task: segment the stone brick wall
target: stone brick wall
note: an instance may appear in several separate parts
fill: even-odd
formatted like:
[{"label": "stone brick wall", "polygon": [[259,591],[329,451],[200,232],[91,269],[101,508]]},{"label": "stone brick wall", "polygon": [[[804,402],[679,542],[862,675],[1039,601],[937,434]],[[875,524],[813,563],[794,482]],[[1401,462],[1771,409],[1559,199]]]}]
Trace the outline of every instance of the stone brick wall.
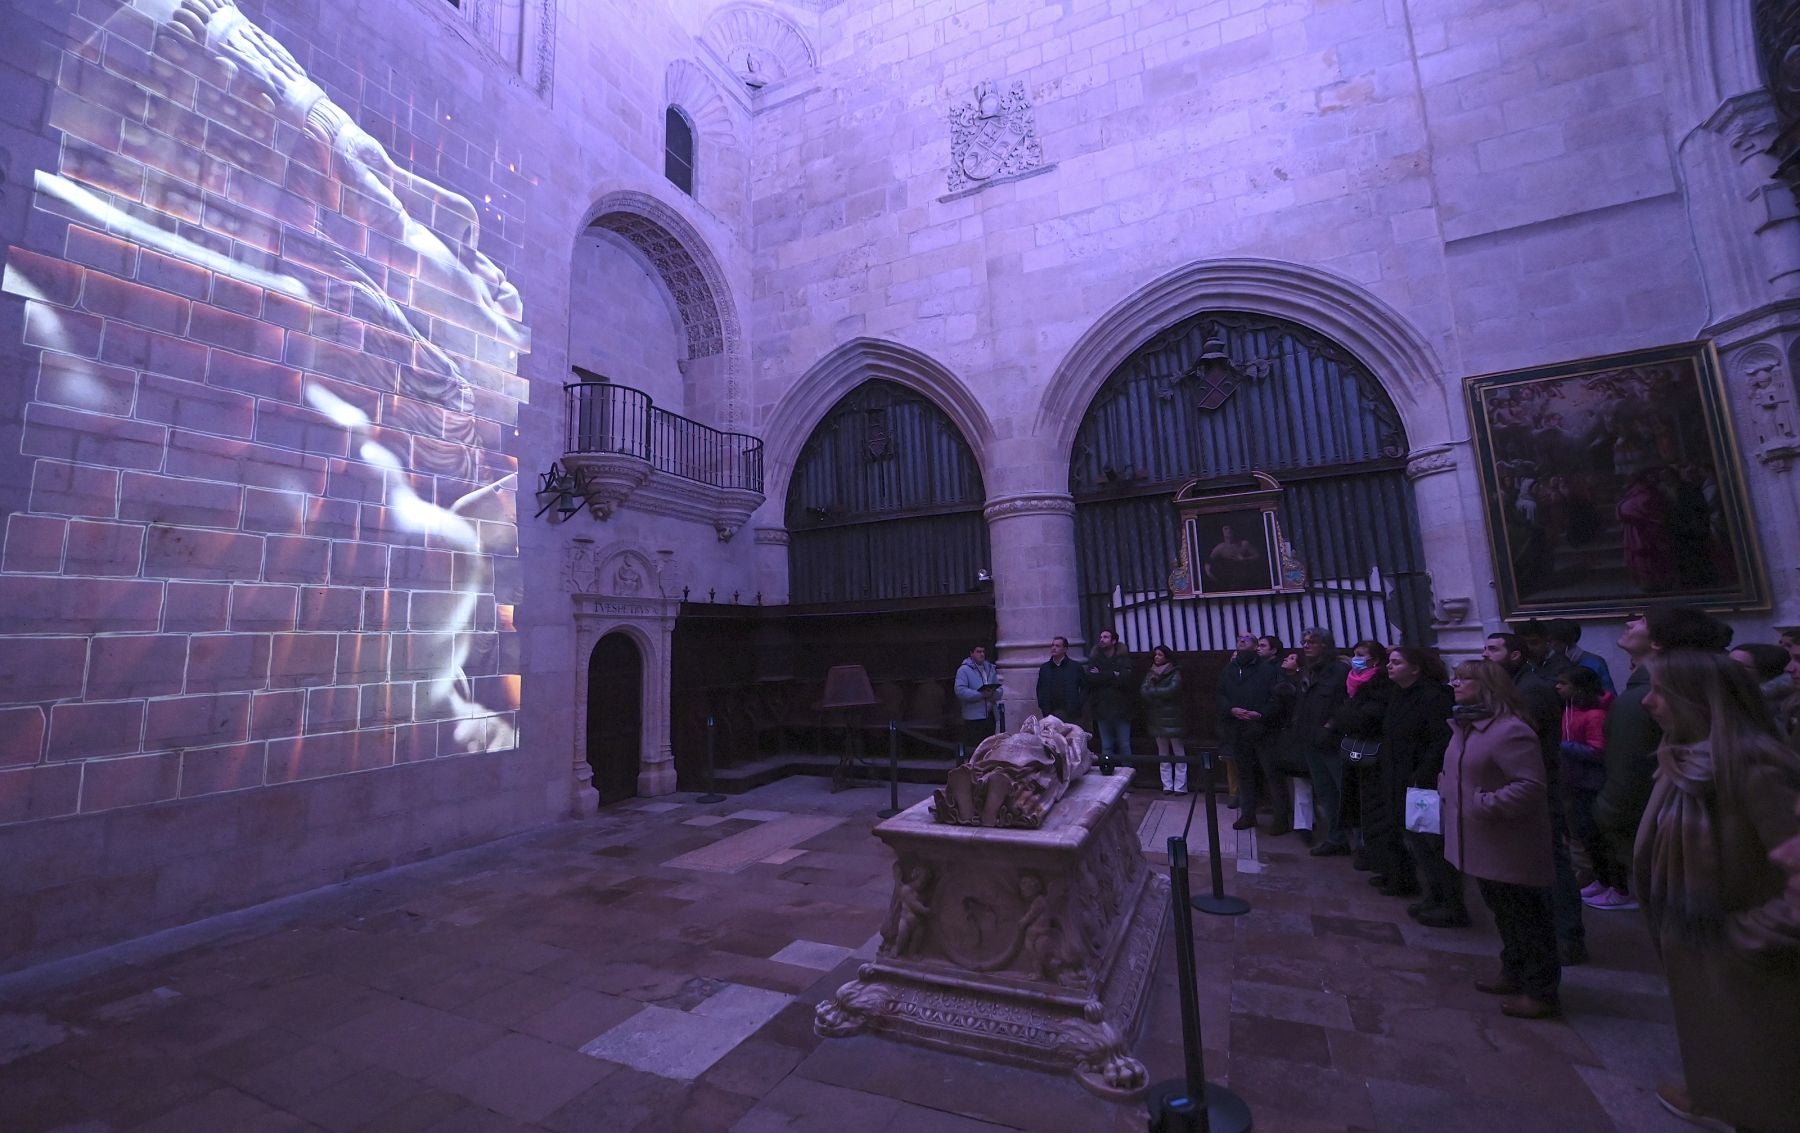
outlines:
[{"label": "stone brick wall", "polygon": [[[929,353],[968,385],[996,421],[1029,421],[1050,372],[1099,315],[1169,269],[1216,257],[1262,256],[1331,271],[1390,305],[1443,354],[1446,378],[1688,336],[1703,317],[1688,230],[1673,197],[1661,62],[1652,57],[1649,22],[1640,4],[1346,2],[1070,4],[1045,8],[949,0],[933,4],[845,4],[826,13],[819,89],[756,117],[752,154],[758,404],[766,414],[792,379],[850,336],[887,337]],[[945,202],[950,111],[983,79],[1025,82],[1051,173]]]},{"label": "stone brick wall", "polygon": [[[568,531],[520,522],[520,488],[560,453],[571,322],[603,323],[611,310],[669,312],[644,275],[570,279],[580,221],[609,185],[660,182],[661,94],[647,79],[624,100],[590,77],[548,102],[425,4],[279,0],[242,6],[270,38],[231,67],[119,0],[6,1],[1,144],[8,150],[0,333],[6,392],[0,419],[0,853],[21,864],[0,885],[0,968],[60,955],[545,822],[568,812],[576,761],[570,612],[557,576]],[[631,4],[633,28],[588,5],[585,47],[649,76],[692,40]],[[370,140],[334,154],[328,138],[257,82],[258,58],[284,74],[283,49]],[[709,524],[689,521],[643,543],[720,555]],[[671,333],[647,337],[628,319],[629,348],[675,374]],[[522,320],[499,274],[525,294]]]}]

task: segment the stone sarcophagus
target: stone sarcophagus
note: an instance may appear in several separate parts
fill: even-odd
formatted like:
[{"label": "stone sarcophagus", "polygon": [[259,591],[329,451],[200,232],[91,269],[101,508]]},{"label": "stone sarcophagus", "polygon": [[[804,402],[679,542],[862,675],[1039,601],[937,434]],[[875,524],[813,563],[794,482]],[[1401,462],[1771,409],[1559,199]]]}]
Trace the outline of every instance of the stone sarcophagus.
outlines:
[{"label": "stone sarcophagus", "polygon": [[938,822],[929,799],[876,826],[874,833],[895,853],[894,892],[878,955],[815,1011],[815,1030],[832,1037],[867,1031],[934,1047],[1041,1069],[1071,1072],[1093,1092],[1119,1101],[1134,1098],[1145,1088],[1145,1068],[1131,1053],[1168,909],[1168,882],[1149,871],[1129,816],[1127,776],[1085,775],[1075,780],[1037,828],[998,828]]}]

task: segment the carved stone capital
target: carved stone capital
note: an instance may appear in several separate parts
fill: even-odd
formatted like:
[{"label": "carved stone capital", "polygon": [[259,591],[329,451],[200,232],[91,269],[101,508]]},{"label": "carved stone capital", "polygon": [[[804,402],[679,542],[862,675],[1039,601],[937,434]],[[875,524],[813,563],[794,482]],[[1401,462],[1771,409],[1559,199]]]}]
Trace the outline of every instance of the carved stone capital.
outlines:
[{"label": "carved stone capital", "polygon": [[1072,517],[1075,513],[1075,505],[1072,496],[1066,493],[1027,493],[1001,497],[987,504],[983,511],[984,519],[990,523],[1001,519],[1038,514],[1066,516]]},{"label": "carved stone capital", "polygon": [[1435,474],[1454,470],[1457,463],[1452,446],[1441,445],[1418,450],[1410,454],[1405,473],[1409,480],[1416,481]]},{"label": "carved stone capital", "polygon": [[1744,93],[1727,98],[1700,127],[1724,137],[1741,161],[1763,155],[1767,148],[1767,140],[1777,128],[1777,122],[1773,101],[1765,90]]}]

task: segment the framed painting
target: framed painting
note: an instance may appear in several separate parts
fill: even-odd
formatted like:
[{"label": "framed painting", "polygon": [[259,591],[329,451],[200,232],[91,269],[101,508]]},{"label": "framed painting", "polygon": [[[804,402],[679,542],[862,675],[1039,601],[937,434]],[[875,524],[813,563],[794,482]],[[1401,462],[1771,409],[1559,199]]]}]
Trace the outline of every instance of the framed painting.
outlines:
[{"label": "framed painting", "polygon": [[1191,481],[1178,490],[1175,499],[1182,523],[1179,557],[1168,581],[1172,596],[1182,598],[1302,591],[1306,584],[1305,572],[1281,534],[1278,515],[1281,486],[1272,477],[1253,471],[1251,484],[1241,489],[1200,491],[1200,481]]},{"label": "framed painting", "polygon": [[1539,616],[1600,617],[1627,615],[1655,602],[1681,601],[1716,608],[1755,609],[1766,605],[1766,588],[1715,350],[1708,342],[1696,342],[1470,378],[1465,383],[1501,608],[1508,619]]}]

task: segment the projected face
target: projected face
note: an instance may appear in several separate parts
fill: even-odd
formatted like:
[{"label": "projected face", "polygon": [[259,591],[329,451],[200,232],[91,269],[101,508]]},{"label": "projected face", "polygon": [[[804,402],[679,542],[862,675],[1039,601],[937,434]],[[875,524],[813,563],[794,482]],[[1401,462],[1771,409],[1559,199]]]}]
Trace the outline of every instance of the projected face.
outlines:
[{"label": "projected face", "polygon": [[[154,58],[199,80],[117,96],[128,84],[63,83],[58,104],[77,108],[110,95],[123,104],[102,108],[125,119],[127,144],[102,154],[92,139],[72,139],[58,174],[38,176],[40,206],[73,216],[81,230],[200,270],[202,299],[147,279],[118,286],[121,326],[168,306],[192,304],[195,320],[164,338],[204,361],[205,374],[177,366],[175,379],[217,399],[159,428],[171,453],[189,439],[212,463],[165,457],[161,470],[200,466],[192,475],[276,497],[296,514],[290,543],[331,543],[316,567],[283,562],[272,548],[229,580],[274,592],[292,583],[360,596],[364,620],[316,622],[301,602],[290,624],[264,624],[278,638],[327,637],[325,670],[292,683],[343,686],[366,707],[349,727],[443,724],[432,755],[515,748],[518,676],[506,673],[501,639],[510,629],[510,609],[495,591],[494,562],[517,546],[513,461],[496,450],[511,413],[496,404],[525,394],[512,374],[528,340],[519,293],[479,247],[479,215],[468,199],[403,168],[307,75],[294,56],[227,0],[138,0],[137,11],[161,17]],[[73,265],[46,264],[42,256],[8,265],[7,290],[32,301],[31,316],[49,322],[49,349],[80,355],[84,325],[115,314],[59,304],[56,277]],[[56,390],[56,404],[92,413],[96,429],[143,406],[110,402],[96,365]],[[246,504],[241,530],[227,508],[208,521],[242,547],[265,538]],[[247,316],[205,302],[219,295],[260,296]],[[370,714],[371,688],[402,708]],[[249,424],[209,414],[246,403]]]}]

